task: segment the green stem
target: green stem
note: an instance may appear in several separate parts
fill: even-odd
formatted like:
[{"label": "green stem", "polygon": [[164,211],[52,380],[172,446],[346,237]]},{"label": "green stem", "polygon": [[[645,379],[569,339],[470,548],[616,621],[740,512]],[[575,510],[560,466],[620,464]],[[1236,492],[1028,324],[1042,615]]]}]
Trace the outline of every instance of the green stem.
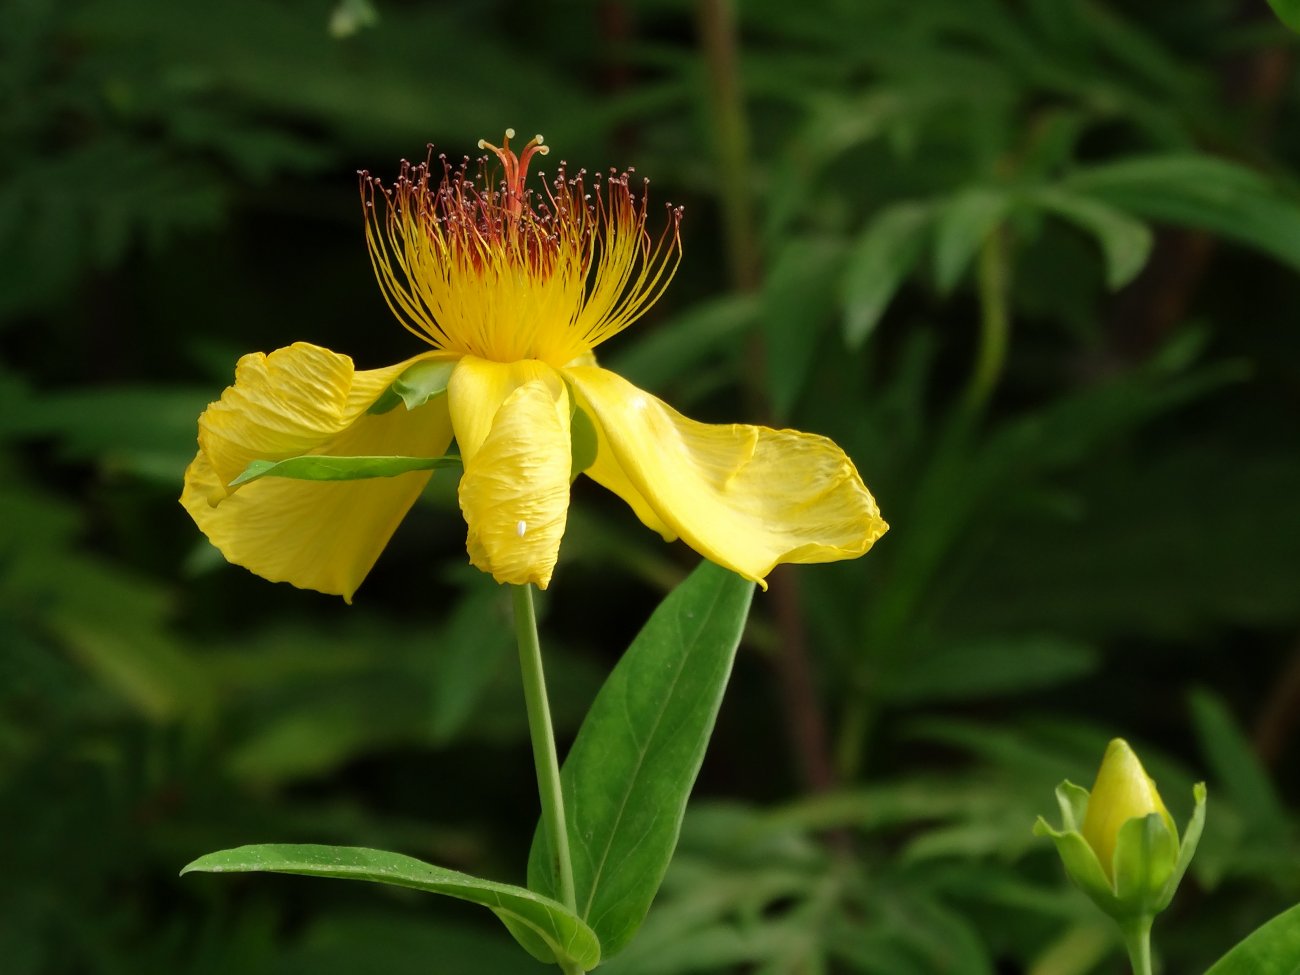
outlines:
[{"label": "green stem", "polygon": [[1153,975],[1150,941],[1150,935],[1153,917],[1144,917],[1121,926],[1125,943],[1130,959],[1133,975]]},{"label": "green stem", "polygon": [[541,803],[542,821],[558,871],[561,903],[576,913],[575,889],[557,753],[545,683],[531,585],[512,586],[515,624],[529,727]]},{"label": "green stem", "polygon": [[982,246],[979,256],[978,271],[978,290],[981,309],[979,343],[975,363],[965,394],[965,406],[973,413],[983,408],[1000,379],[1004,366],[1011,323],[1008,306],[1009,272],[1005,230],[999,229],[991,233]]}]

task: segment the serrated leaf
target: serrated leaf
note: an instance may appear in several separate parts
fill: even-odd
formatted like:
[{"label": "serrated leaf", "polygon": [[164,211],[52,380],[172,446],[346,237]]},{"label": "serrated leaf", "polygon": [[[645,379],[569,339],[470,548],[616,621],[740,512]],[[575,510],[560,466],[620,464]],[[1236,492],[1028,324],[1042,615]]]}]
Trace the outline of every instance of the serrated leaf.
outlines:
[{"label": "serrated leaf", "polygon": [[[677,844],[686,803],[701,764],[721,702],[752,597],[753,585],[724,569],[705,561],[662,602],[624,655],[597,696],[561,772],[579,913],[597,934],[607,959],[624,947],[643,921]],[[529,887],[553,895],[558,888],[550,845],[542,829],[536,832],[529,861]]]},{"label": "serrated leaf", "polygon": [[873,332],[889,303],[919,258],[931,225],[933,207],[927,203],[907,202],[892,206],[878,215],[858,238],[848,257],[843,279],[845,314],[842,333],[849,348],[858,348]]},{"label": "serrated leaf", "polygon": [[[365,848],[316,845],[263,844],[245,846],[204,855],[183,868],[181,875],[194,872],[265,872],[366,881],[436,893],[488,907],[513,932],[521,932],[520,943],[540,961],[566,960],[588,971],[600,964],[601,947],[593,931],[561,904],[529,890],[438,867],[404,855]],[[549,958],[540,953],[539,945],[551,953]]]},{"label": "serrated leaf", "polygon": [[1028,201],[1073,223],[1094,237],[1101,248],[1105,259],[1107,286],[1114,291],[1130,282],[1145,264],[1153,243],[1153,234],[1145,224],[1114,207],[1088,196],[1054,188],[1043,188],[1028,195]]},{"label": "serrated leaf", "polygon": [[306,455],[279,461],[254,460],[229,486],[237,486],[266,477],[278,477],[314,481],[340,481],[397,476],[408,472],[440,469],[460,466],[460,457],[451,455],[434,458],[396,456],[352,456]]}]

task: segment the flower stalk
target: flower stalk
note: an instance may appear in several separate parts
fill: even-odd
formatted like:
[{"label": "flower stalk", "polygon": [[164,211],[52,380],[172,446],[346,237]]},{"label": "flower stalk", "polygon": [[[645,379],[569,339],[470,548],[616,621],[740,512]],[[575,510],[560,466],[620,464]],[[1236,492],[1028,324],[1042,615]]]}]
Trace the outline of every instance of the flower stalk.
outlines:
[{"label": "flower stalk", "polygon": [[576,897],[559,765],[546,688],[531,585],[512,585],[514,617],[529,728],[540,797],[542,823],[555,859],[562,903],[572,911],[576,911]]}]

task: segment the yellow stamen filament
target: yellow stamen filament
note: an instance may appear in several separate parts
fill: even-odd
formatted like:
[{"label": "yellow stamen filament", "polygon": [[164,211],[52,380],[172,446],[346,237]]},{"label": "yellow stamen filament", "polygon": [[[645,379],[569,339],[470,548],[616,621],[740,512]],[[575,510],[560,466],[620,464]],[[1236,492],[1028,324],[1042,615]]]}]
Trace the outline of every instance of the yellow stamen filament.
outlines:
[{"label": "yellow stamen filament", "polygon": [[483,141],[504,169],[499,181],[491,181],[486,157],[480,159],[476,177],[470,178],[468,157],[455,169],[441,156],[443,176],[435,185],[431,178],[432,156],[417,166],[403,160],[398,178],[390,188],[363,172],[360,183],[372,266],[390,308],[405,327],[441,351],[507,362],[534,357],[559,367],[586,353],[636,320],[657,300],[672,278],[680,258],[680,208],[668,207],[668,222],[656,241],[647,233],[647,196],[644,188],[639,198],[630,189],[631,170],[589,180],[584,170],[571,177],[562,162],[554,179],[540,194],[525,188],[531,158],[549,152],[540,135],[534,136],[517,156],[508,145],[514,130],[508,130],[500,148]]}]

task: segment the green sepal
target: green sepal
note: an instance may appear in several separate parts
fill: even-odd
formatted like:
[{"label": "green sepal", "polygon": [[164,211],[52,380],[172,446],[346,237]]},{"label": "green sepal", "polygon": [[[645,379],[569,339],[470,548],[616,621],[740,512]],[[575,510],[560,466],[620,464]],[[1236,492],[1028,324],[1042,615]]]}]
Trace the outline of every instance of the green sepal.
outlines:
[{"label": "green sepal", "polygon": [[435,458],[396,456],[351,456],[305,455],[278,461],[255,460],[236,478],[228,486],[235,487],[265,477],[275,477],[314,481],[345,481],[381,477],[390,477],[415,471],[423,471],[460,466],[460,456],[450,455]]},{"label": "green sepal", "polygon": [[1135,817],[1122,824],[1117,837],[1113,861],[1115,897],[1128,917],[1152,916],[1157,911],[1156,906],[1173,871],[1179,855],[1178,839],[1166,817],[1157,811],[1142,817]]},{"label": "green sepal", "polygon": [[1207,790],[1204,783],[1196,783],[1193,788],[1195,806],[1190,820],[1181,841],[1177,860],[1155,905],[1155,911],[1163,911],[1170,903],[1195,853],[1201,837],[1206,817]]},{"label": "green sepal", "polygon": [[595,425],[589,414],[576,404],[576,398],[571,419],[571,479],[574,479],[594,463],[598,452],[598,437]]},{"label": "green sepal", "polygon": [[377,415],[389,412],[400,403],[404,403],[409,411],[424,405],[430,400],[446,392],[456,362],[445,360],[424,360],[411,366],[380,395],[366,412]]},{"label": "green sepal", "polygon": [[1081,831],[1086,815],[1090,794],[1088,790],[1064,779],[1056,789],[1055,793],[1061,813],[1064,831]]},{"label": "green sepal", "polygon": [[[1071,880],[1090,897],[1099,908],[1112,917],[1121,918],[1123,913],[1112,886],[1094,850],[1077,830],[1060,831],[1053,828],[1040,816],[1034,827],[1034,834],[1047,837],[1052,840]],[[1062,792],[1058,788],[1058,799]]]}]

